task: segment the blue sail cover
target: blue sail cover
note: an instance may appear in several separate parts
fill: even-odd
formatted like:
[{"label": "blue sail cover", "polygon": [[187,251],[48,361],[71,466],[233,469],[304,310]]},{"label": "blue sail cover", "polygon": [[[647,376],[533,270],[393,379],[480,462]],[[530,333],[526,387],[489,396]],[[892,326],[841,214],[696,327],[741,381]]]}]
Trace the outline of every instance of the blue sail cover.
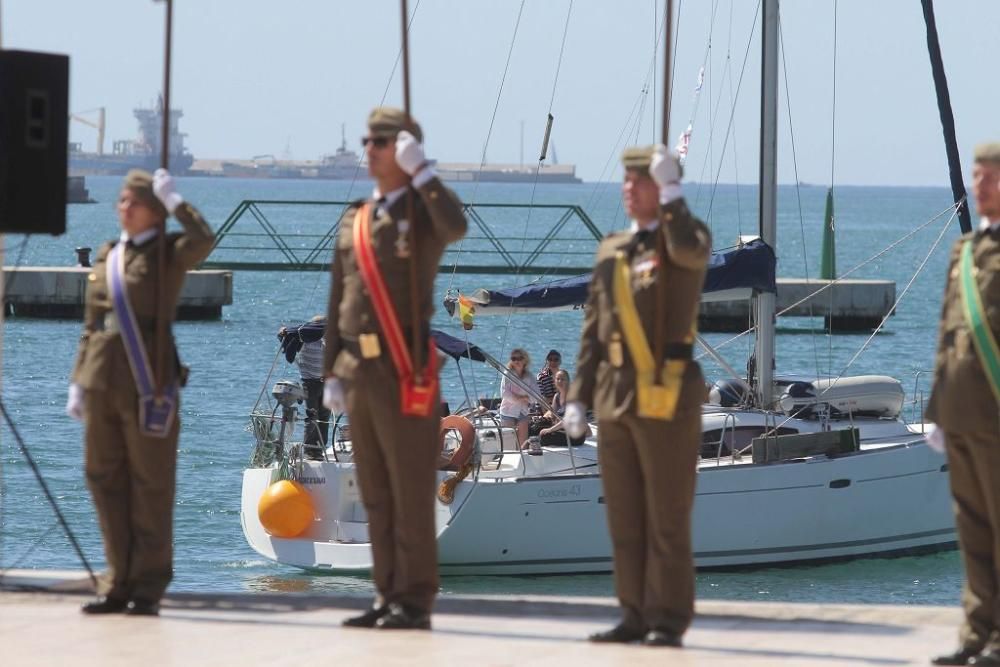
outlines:
[{"label": "blue sail cover", "polygon": [[[776,292],[775,269],[775,256],[773,250],[759,238],[729,252],[713,253],[709,263],[703,291],[703,300],[714,300],[748,298],[754,292]],[[496,314],[513,310],[561,310],[581,308],[586,301],[590,279],[589,274],[538,284],[500,290],[478,290],[469,296],[476,305],[476,312]]]},{"label": "blue sail cover", "polygon": [[487,357],[483,350],[476,345],[472,344],[467,345],[465,341],[438,330],[431,329],[430,333],[438,350],[446,354],[457,361],[458,359],[463,357],[476,361],[485,362]]}]

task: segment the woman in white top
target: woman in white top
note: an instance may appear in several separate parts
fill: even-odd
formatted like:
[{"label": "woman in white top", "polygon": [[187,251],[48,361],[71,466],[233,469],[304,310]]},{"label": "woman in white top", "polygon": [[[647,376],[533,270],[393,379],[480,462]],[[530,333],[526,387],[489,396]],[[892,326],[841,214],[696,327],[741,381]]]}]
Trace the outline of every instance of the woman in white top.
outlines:
[{"label": "woman in white top", "polygon": [[[501,382],[501,401],[499,411],[501,418],[501,426],[515,428],[519,447],[527,447],[530,422],[530,409],[532,401],[531,394],[520,386],[510,380],[505,376]],[[510,360],[507,366],[513,376],[517,377],[523,385],[527,386],[537,393],[537,384],[534,375],[527,370],[529,366],[529,357],[525,350],[516,348],[511,351]]]},{"label": "woman in white top", "polygon": [[[570,383],[570,377],[568,371],[560,369],[555,376],[556,393],[552,399],[551,410],[544,415],[553,422],[551,426],[543,429],[538,433],[541,437],[564,430],[563,418],[567,401]],[[574,440],[569,441],[575,446],[582,444],[586,437],[589,437],[592,433],[588,424],[585,436]]]}]

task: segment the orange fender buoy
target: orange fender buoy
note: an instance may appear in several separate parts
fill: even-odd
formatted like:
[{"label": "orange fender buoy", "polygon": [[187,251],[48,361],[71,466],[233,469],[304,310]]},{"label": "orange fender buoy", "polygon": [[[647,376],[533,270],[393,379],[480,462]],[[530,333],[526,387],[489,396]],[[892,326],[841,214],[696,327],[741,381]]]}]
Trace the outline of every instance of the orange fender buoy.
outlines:
[{"label": "orange fender buoy", "polygon": [[[442,419],[440,429],[441,451],[439,455],[439,469],[455,471],[461,469],[469,459],[472,453],[476,435],[473,423],[465,417],[457,415],[450,415]],[[454,430],[458,432],[460,439],[460,446],[449,455],[444,452],[444,448],[447,433]]]},{"label": "orange fender buoy", "polygon": [[281,480],[268,486],[258,502],[258,516],[261,524],[270,535],[285,538],[294,538],[304,533],[313,521],[315,516],[314,506],[310,494],[301,483],[290,480]]}]

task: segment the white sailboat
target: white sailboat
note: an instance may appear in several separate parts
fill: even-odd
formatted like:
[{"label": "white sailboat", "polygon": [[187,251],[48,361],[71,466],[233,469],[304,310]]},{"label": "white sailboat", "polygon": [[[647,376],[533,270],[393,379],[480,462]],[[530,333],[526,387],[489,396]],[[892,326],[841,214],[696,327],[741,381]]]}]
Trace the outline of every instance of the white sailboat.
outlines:
[{"label": "white sailboat", "polygon": [[[877,375],[858,378],[773,378],[770,363],[760,363],[756,397],[744,381],[718,385],[717,402],[702,407],[703,441],[692,522],[694,556],[697,567],[737,567],[950,549],[956,542],[945,459],[926,445],[922,424],[909,425],[902,419],[903,391],[898,381]],[[539,457],[518,450],[513,430],[500,428],[495,417],[472,402],[462,414],[472,428],[459,450],[470,453],[471,473],[463,478],[448,470],[439,471],[439,481],[451,488],[453,499],[440,492],[436,510],[439,563],[442,574],[514,574],[608,572],[613,566],[594,436],[578,447],[546,447]],[[278,383],[274,411],[255,414],[256,462],[244,470],[241,519],[245,536],[254,551],[276,562],[312,570],[352,572],[371,568],[366,519],[355,476],[349,436],[337,428],[325,462],[304,460],[294,437],[294,387]],[[740,251],[769,252],[775,241],[778,18],[777,1],[764,1],[763,122],[761,145],[761,239]],[[280,538],[267,533],[257,513],[259,500],[283,464],[309,492],[317,511],[314,521],[296,538]],[[544,296],[505,293],[493,310],[557,307],[579,307],[585,297],[586,280],[574,279],[544,286]],[[762,361],[774,359],[774,291],[759,288],[753,275],[740,284],[722,280],[713,288],[731,297],[735,289],[755,293],[760,326],[755,356]],[[507,369],[473,345],[464,349],[464,357],[478,358],[504,374]],[[437,344],[459,360],[465,344],[442,335]],[[445,447],[454,450],[462,436],[446,429]],[[489,297],[479,299],[484,312],[490,310]],[[556,288],[577,289],[577,295]]]}]

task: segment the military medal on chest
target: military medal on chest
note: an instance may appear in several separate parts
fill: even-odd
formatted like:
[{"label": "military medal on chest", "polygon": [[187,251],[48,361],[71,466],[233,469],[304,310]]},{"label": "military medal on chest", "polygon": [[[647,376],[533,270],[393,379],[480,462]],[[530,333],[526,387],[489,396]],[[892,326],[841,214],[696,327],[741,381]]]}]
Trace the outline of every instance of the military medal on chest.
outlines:
[{"label": "military medal on chest", "polygon": [[624,357],[622,340],[620,332],[614,332],[608,345],[608,359],[610,364],[614,367],[619,368],[624,365]]},{"label": "military medal on chest", "polygon": [[410,255],[410,249],[408,239],[410,225],[408,220],[402,219],[396,222],[397,230],[397,238],[395,242],[395,255],[400,258],[408,258]]},{"label": "military medal on chest", "polygon": [[641,289],[649,288],[655,281],[659,262],[659,257],[655,250],[651,250],[637,256],[631,263],[631,271],[634,287]]}]

